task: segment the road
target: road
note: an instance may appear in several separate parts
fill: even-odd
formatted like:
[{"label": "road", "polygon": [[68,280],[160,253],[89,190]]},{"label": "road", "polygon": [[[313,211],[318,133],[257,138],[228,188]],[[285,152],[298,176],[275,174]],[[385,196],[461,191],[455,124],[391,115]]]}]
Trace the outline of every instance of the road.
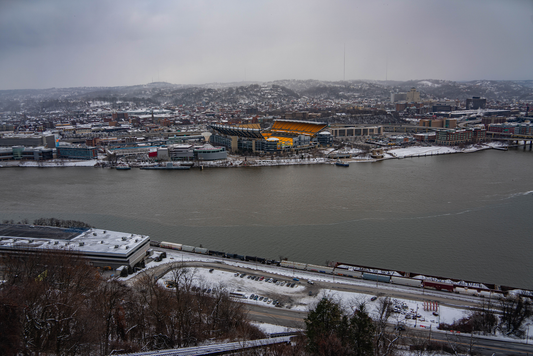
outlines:
[{"label": "road", "polygon": [[[301,284],[305,287],[301,294],[307,294],[308,290],[316,291],[320,289],[329,289],[347,292],[364,293],[371,295],[381,295],[412,300],[421,301],[430,299],[451,307],[470,308],[478,307],[482,302],[482,298],[458,295],[446,292],[424,291],[424,294],[420,294],[420,289],[409,287],[397,286],[391,289],[389,284],[385,290],[383,284],[369,281],[362,281],[356,285],[341,283],[345,280],[353,282],[353,279],[345,277],[335,277],[335,283],[330,282],[318,281],[313,285]],[[472,349],[484,355],[524,355],[533,354],[533,345],[474,335],[474,336],[439,332],[409,328],[405,333],[406,337],[436,340],[468,349],[472,343]],[[212,262],[186,261],[159,265],[129,279],[125,283],[132,284],[142,275],[148,274],[159,278],[173,268],[188,267],[213,268],[234,273],[244,273],[269,277],[280,278],[279,274],[265,272],[257,269],[257,264],[249,263],[249,268],[230,265],[223,263],[224,259]],[[305,328],[304,320],[308,313],[284,308],[274,308],[270,306],[247,304],[250,319],[254,321],[284,326],[290,328]],[[313,276],[312,272],[306,272]],[[244,261],[239,264],[246,264]]]}]

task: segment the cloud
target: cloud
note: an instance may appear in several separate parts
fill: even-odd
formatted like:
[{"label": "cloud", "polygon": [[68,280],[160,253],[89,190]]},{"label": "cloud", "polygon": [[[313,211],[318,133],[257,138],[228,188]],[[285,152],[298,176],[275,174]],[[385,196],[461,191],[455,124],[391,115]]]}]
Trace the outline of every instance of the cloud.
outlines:
[{"label": "cloud", "polygon": [[216,1],[101,1],[25,1],[6,0],[0,4],[0,65],[1,89],[73,86],[108,86],[137,84],[157,80],[183,84],[248,80],[307,79],[342,80],[346,53],[346,79],[392,79],[401,80],[429,78],[458,80],[479,79],[529,79],[533,73],[527,59],[533,54],[533,7],[529,1],[434,1],[430,0],[380,1],[335,0],[251,1],[238,0]]}]

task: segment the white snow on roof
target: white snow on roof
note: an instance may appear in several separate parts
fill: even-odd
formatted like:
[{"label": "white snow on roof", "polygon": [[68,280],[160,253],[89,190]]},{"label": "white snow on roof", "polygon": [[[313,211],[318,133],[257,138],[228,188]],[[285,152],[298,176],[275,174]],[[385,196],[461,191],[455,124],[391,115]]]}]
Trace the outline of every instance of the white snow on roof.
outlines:
[{"label": "white snow on roof", "polygon": [[97,229],[89,229],[89,230],[69,240],[46,238],[26,238],[0,237],[0,246],[7,248],[12,247],[21,247],[49,249],[60,249],[77,251],[87,253],[95,253],[93,252],[108,254],[128,255],[134,249],[150,240],[149,236],[120,232]]}]

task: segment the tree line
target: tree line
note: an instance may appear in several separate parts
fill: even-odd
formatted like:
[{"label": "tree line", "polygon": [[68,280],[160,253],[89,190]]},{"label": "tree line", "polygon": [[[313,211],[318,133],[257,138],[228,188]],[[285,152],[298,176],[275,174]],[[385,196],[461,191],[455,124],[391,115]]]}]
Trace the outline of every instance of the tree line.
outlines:
[{"label": "tree line", "polygon": [[128,285],[116,279],[102,277],[99,271],[80,255],[61,251],[38,253],[29,251],[16,255],[5,255],[1,257],[3,278],[4,282],[0,286],[0,355],[104,355],[201,345],[205,340],[237,340],[263,338],[264,334],[256,327],[249,323],[243,304],[232,301],[226,290],[218,289],[213,294],[192,284],[192,272],[184,267],[174,271],[172,289],[161,285],[147,274],[138,278],[134,284]]},{"label": "tree line", "polygon": [[[267,336],[249,322],[245,305],[232,300],[225,289],[199,284],[192,269],[181,267],[173,269],[165,278],[166,284],[160,283],[147,273],[142,273],[132,282],[126,283],[114,278],[106,278],[80,254],[64,251],[51,251],[42,253],[29,250],[20,254],[1,255],[0,314],[0,355],[104,355],[197,346],[205,343],[255,339]],[[267,349],[244,351],[241,355],[342,356],[396,356],[406,349],[418,355],[432,355],[436,352],[468,352],[458,341],[438,342],[431,339],[431,330],[412,330],[402,327],[400,314],[396,313],[393,306],[398,303],[389,297],[380,297],[372,304],[375,317],[370,318],[367,304],[355,300],[350,303],[351,309],[347,310],[332,298],[324,297],[309,312],[305,321],[305,330],[288,345],[275,345]],[[523,325],[531,315],[531,305],[527,299],[509,296],[491,302],[450,325],[440,324],[439,329],[452,330],[471,333],[493,334],[497,331],[523,337]]]},{"label": "tree line", "polygon": [[[75,220],[65,220],[54,218],[40,218],[34,220],[32,224],[40,226],[46,226],[66,228],[92,228],[92,226],[84,222]],[[20,221],[16,222],[12,219],[4,219],[1,224],[9,224],[16,225],[14,224],[23,225],[29,225],[30,223],[29,219],[24,219]]]}]

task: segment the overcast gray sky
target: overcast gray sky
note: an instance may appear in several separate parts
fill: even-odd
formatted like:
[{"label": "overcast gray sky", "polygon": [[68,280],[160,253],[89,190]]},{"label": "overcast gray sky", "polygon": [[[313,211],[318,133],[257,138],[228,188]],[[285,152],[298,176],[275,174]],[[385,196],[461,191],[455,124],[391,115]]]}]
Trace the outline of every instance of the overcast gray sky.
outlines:
[{"label": "overcast gray sky", "polygon": [[307,79],[330,80],[355,79],[397,80],[428,79],[466,80],[481,79],[533,79],[533,0],[392,0],[388,1],[372,0],[290,0],[274,1],[252,0],[183,1],[95,0],[0,0],[0,89],[133,85],[159,81],[184,84],[243,81],[268,81],[280,79]]}]

